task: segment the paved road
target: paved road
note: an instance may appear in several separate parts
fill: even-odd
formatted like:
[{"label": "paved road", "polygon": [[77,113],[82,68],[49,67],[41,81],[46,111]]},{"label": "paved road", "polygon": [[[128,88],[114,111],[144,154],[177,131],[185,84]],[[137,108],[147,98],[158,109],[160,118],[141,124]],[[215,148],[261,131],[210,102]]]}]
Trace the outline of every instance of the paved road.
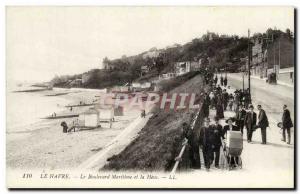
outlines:
[{"label": "paved road", "polygon": [[[281,122],[282,111],[282,107],[285,103],[287,105],[289,110],[290,110],[293,121],[294,121],[294,88],[289,87],[280,85],[273,85],[267,84],[264,80],[260,80],[256,78],[251,78],[251,90],[253,103],[256,105],[261,104],[268,114],[274,118],[277,122]],[[228,84],[235,88],[242,89],[242,78],[241,74],[228,74]],[[245,89],[248,88],[248,81],[246,76],[245,79]]]}]

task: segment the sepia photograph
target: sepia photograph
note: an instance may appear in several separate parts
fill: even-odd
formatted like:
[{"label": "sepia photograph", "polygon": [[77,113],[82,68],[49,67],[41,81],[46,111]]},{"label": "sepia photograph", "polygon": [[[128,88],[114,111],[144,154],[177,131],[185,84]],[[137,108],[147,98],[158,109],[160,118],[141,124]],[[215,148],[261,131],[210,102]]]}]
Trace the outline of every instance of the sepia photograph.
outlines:
[{"label": "sepia photograph", "polygon": [[107,189],[296,189],[296,180],[296,126],[296,42],[296,9],[291,6],[18,6],[10,5],[5,7],[6,107],[6,187],[10,189],[30,188]]}]

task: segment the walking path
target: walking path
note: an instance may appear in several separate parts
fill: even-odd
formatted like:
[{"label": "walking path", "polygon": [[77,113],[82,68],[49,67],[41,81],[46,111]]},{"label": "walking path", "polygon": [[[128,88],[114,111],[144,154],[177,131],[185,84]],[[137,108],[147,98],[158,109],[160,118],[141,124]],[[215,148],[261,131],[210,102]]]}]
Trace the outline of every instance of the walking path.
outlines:
[{"label": "walking path", "polygon": [[[195,179],[199,179],[199,186],[209,187],[210,185],[213,187],[282,187],[291,187],[294,182],[294,146],[281,141],[280,129],[276,125],[280,120],[282,112],[282,104],[285,103],[290,107],[291,112],[293,112],[294,99],[293,96],[293,89],[282,86],[269,86],[259,80],[253,82],[251,78],[252,83],[253,101],[254,106],[258,104],[262,105],[266,112],[269,120],[270,126],[267,130],[267,145],[261,145],[261,133],[259,128],[253,134],[253,142],[248,143],[246,139],[246,129],[244,129],[243,146],[243,151],[241,156],[243,163],[243,168],[230,171],[227,171],[216,169],[212,166],[210,172],[205,172],[203,162],[203,156],[201,152],[201,170],[192,170],[191,174]],[[228,85],[230,86],[229,93],[233,92],[236,88],[241,89],[242,81],[238,75],[228,75]],[[234,116],[234,111],[224,111],[225,118],[220,121],[220,123],[223,127],[227,118]],[[210,114],[209,116],[212,120],[215,115],[215,110],[210,110]],[[223,181],[226,180],[233,180],[233,182],[229,181]],[[293,143],[293,135],[292,137],[292,145]],[[283,93],[279,94],[281,90]],[[256,108],[255,112],[258,112]]]},{"label": "walking path", "polygon": [[78,166],[78,169],[81,170],[85,169],[88,170],[98,170],[102,168],[107,162],[108,161],[106,160],[114,155],[118,154],[128,145],[135,139],[138,134],[138,133],[145,125],[149,119],[152,115],[150,112],[145,118],[138,117],[128,126],[116,137],[110,142],[100,151],[96,154],[94,155]]}]

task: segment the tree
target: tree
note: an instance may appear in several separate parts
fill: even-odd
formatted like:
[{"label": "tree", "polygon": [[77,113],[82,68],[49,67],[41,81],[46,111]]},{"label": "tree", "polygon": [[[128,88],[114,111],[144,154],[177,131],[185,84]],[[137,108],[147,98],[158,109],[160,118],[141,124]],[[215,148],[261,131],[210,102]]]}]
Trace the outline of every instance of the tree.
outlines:
[{"label": "tree", "polygon": [[161,54],[156,58],[155,62],[155,66],[158,72],[158,74],[160,74],[164,68],[164,64],[163,59],[164,61],[163,56],[163,54]]}]

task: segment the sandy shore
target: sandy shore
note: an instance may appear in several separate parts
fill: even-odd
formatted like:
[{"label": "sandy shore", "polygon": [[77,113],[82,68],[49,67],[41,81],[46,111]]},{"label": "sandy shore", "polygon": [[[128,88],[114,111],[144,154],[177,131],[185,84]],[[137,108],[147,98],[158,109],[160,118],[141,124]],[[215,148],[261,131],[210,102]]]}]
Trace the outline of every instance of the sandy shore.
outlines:
[{"label": "sandy shore", "polygon": [[[110,129],[108,123],[103,123],[101,128],[99,128],[92,130],[81,131],[66,134],[62,132],[60,124],[63,120],[70,124],[74,118],[41,121],[31,125],[30,131],[18,133],[7,133],[6,143],[7,155],[6,163],[8,168],[29,169],[70,169],[75,168],[88,158],[100,151],[104,148],[104,146],[119,134],[135,119],[139,116],[140,112],[138,110],[126,111],[125,109],[124,116],[117,116],[111,128]],[[70,104],[78,104],[80,100],[86,103],[90,103],[95,99],[95,95],[100,93],[97,91],[70,91],[71,93],[60,97],[70,99]],[[79,107],[73,108],[72,113],[79,113],[84,111],[90,107]],[[48,91],[44,94],[58,93],[58,91]],[[70,112],[70,110],[66,109],[65,113]],[[57,105],[61,107],[65,105]]]}]

